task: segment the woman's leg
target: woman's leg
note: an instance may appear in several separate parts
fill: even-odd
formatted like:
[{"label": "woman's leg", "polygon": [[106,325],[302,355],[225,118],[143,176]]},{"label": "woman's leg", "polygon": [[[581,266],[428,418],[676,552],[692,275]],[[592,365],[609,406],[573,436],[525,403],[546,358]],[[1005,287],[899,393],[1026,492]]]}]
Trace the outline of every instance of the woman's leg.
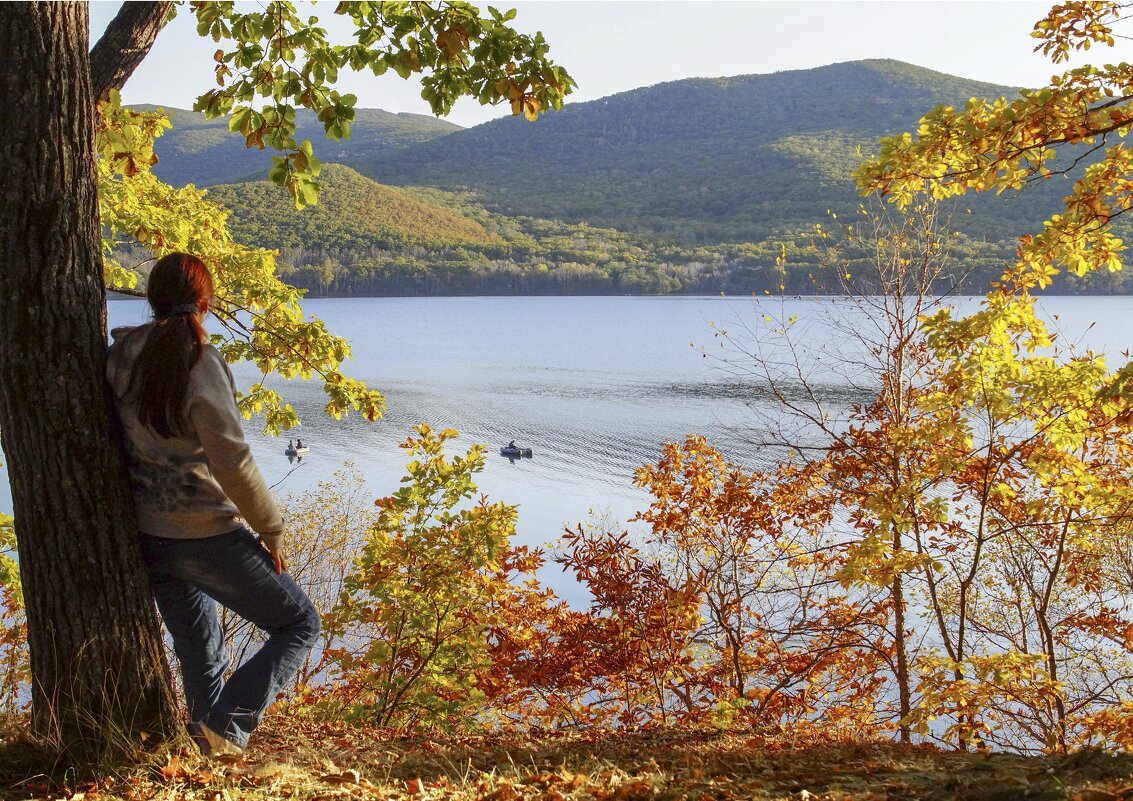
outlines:
[{"label": "woman's leg", "polygon": [[199,720],[217,703],[224,685],[223,676],[228,667],[222,632],[217,616],[215,601],[175,575],[170,568],[171,547],[181,541],[141,534],[140,541],[143,557],[148,569],[156,602],[163,621],[173,640],[174,649],[180,664],[190,720]]},{"label": "woman's leg", "polygon": [[208,712],[200,719],[213,730],[241,747],[245,747],[251,733],[259,723],[265,710],[295,674],[318,637],[320,618],[311,601],[286,573],[277,575],[270,556],[250,531],[242,528],[230,533],[201,540],[183,540],[192,544],[192,557],[177,561],[177,575],[269,634],[267,642],[231,675]]}]

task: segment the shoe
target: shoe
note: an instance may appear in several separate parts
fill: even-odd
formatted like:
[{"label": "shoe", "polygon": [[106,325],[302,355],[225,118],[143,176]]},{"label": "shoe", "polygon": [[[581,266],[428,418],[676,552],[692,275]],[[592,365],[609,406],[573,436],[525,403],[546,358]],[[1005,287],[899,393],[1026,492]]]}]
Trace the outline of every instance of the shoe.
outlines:
[{"label": "shoe", "polygon": [[244,749],[213,730],[202,721],[198,721],[194,725],[198,728],[208,747],[208,752],[202,749],[202,753],[210,756],[233,755],[241,755]]},{"label": "shoe", "polygon": [[199,722],[189,722],[186,728],[192,740],[199,750],[202,756],[209,756],[211,752],[211,748],[208,740],[205,735]]}]

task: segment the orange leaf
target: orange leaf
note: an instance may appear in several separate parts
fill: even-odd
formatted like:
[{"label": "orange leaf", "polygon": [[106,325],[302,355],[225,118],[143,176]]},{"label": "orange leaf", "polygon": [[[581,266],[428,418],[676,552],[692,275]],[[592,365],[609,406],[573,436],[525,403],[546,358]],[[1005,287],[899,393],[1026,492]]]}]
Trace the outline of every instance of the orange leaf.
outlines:
[{"label": "orange leaf", "polygon": [[337,773],[328,774],[321,777],[320,781],[338,786],[347,785],[358,784],[360,779],[360,774],[355,770],[352,769]]}]

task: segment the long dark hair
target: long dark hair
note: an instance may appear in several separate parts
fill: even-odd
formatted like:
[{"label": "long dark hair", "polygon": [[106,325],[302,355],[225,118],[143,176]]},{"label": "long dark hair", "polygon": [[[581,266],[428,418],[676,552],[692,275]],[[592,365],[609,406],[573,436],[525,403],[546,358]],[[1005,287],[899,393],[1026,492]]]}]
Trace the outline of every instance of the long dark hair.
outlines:
[{"label": "long dark hair", "polygon": [[187,253],[172,253],[159,260],[151,271],[148,282],[147,296],[153,312],[155,324],[133,367],[130,384],[137,389],[139,422],[164,439],[183,433],[185,426],[184,402],[187,393],[190,371],[200,358],[207,337],[196,312],[206,312],[213,293],[213,281],[208,269],[200,259]]}]

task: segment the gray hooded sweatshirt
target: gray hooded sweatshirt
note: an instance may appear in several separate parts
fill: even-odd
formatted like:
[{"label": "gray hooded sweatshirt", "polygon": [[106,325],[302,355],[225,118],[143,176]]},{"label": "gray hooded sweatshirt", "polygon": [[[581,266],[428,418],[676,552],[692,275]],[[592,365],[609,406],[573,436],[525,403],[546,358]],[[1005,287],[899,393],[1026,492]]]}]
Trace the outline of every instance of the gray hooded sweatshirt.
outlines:
[{"label": "gray hooded sweatshirt", "polygon": [[107,376],[113,390],[126,439],[131,487],[135,498],[138,530],[154,536],[172,538],[203,538],[225,533],[239,527],[241,518],[271,546],[279,546],[284,523],[243,435],[240,415],[235,402],[235,383],[227,364],[213,346],[204,344],[200,358],[190,372],[185,404],[186,429],[182,434],[163,439],[141,424],[138,418],[136,391],[129,391],[133,365],[155,324],[141,326],[116,328],[112,332],[113,343],[108,353]]}]

